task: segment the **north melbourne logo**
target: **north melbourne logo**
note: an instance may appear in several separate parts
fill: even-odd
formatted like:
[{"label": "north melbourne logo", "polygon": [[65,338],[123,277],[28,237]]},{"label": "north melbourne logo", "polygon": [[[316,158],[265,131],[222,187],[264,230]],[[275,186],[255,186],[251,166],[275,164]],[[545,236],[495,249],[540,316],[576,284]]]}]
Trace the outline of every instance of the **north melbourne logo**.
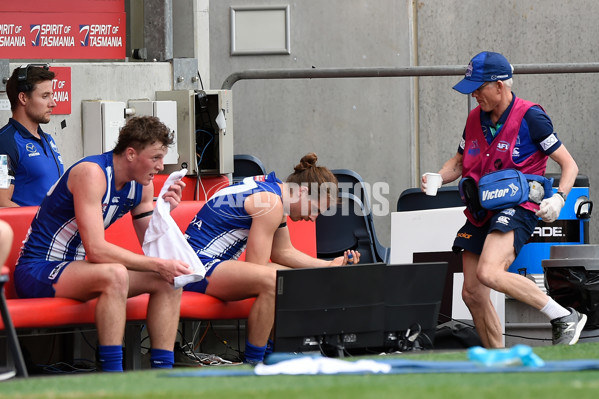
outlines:
[{"label": "north melbourne logo", "polygon": [[467,67],[467,70],[465,74],[465,77],[470,77],[472,76],[473,68],[472,62],[470,62]]}]

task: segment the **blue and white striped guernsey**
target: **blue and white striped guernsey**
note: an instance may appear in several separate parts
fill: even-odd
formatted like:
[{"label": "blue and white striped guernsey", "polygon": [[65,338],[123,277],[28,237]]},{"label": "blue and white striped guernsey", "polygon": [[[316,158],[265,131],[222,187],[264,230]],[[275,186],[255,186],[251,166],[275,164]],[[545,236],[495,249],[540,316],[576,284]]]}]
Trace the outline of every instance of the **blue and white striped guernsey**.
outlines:
[{"label": "blue and white striped guernsey", "polygon": [[49,192],[43,201],[33,221],[24,245],[18,263],[25,262],[29,259],[53,261],[62,261],[83,260],[85,255],[74,211],[73,197],[67,186],[68,178],[73,167],[82,162],[90,162],[98,164],[104,172],[107,184],[107,188],[102,201],[102,209],[105,229],[140,203],[143,188],[141,184],[132,181],[126,184],[121,190],[117,191],[114,180],[113,154],[111,150],[103,154],[91,156],[82,159],[68,169]]},{"label": "blue and white striped guernsey", "polygon": [[268,176],[258,176],[245,178],[242,182],[220,190],[212,197],[208,201],[196,215],[188,227],[185,233],[186,238],[200,259],[207,257],[208,258],[223,260],[237,259],[246,247],[250,227],[253,219],[246,211],[244,207],[244,201],[250,195],[260,192],[271,192],[281,196],[280,181],[272,171]]}]

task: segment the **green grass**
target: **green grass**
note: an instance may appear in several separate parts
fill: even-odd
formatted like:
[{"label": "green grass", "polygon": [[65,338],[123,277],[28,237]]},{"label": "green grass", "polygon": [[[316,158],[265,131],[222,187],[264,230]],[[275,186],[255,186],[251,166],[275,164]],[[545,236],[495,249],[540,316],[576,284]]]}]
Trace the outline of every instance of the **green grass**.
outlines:
[{"label": "green grass", "polygon": [[[179,398],[258,398],[263,399],[328,398],[441,398],[445,399],[492,398],[524,399],[529,398],[595,398],[599,389],[599,371],[540,373],[428,374],[306,376],[191,377],[167,378],[173,371],[157,371],[150,370],[118,374],[99,373],[36,377],[0,382],[0,398]],[[574,346],[536,347],[533,351],[545,360],[586,359],[599,358],[599,343],[586,343]],[[466,360],[466,351],[403,354],[398,356],[415,360],[457,361]],[[229,370],[248,370],[249,366],[227,366]],[[185,368],[174,371],[190,371]]]}]

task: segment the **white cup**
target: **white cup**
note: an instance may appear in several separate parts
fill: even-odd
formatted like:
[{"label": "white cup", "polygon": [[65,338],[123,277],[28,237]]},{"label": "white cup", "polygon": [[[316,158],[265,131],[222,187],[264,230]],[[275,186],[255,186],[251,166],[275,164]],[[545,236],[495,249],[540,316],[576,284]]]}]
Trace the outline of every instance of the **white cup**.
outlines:
[{"label": "white cup", "polygon": [[438,188],[440,188],[442,184],[442,177],[440,174],[436,173],[425,173],[426,179],[426,195],[432,196],[436,196]]}]

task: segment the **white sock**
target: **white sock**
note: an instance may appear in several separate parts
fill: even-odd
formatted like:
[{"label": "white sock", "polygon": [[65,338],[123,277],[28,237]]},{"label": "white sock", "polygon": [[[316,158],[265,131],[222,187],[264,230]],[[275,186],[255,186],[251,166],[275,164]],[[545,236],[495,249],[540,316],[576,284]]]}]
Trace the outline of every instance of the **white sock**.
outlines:
[{"label": "white sock", "polygon": [[551,320],[569,315],[570,311],[559,305],[556,301],[549,297],[549,301],[547,303],[540,311]]}]

